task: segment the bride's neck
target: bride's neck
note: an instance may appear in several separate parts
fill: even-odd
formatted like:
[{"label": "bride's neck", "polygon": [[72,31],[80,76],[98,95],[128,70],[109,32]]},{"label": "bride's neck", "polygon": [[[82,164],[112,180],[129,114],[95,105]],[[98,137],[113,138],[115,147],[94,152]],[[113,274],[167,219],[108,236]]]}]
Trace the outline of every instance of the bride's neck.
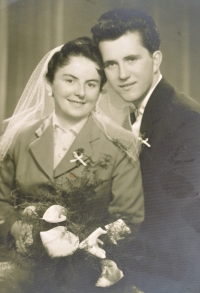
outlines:
[{"label": "bride's neck", "polygon": [[85,119],[87,117],[71,117],[64,115],[66,116],[62,115],[59,115],[59,114],[55,112],[56,115],[59,123],[62,128],[70,130],[68,129],[70,129],[78,123]]}]

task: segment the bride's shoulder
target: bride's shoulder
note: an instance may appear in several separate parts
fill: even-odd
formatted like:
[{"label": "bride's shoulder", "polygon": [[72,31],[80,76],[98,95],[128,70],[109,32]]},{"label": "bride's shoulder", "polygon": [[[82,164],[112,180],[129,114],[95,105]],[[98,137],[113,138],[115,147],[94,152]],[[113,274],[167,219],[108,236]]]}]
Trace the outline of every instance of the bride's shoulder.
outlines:
[{"label": "bride's shoulder", "polygon": [[43,125],[49,123],[50,125],[50,122],[51,116],[47,116],[41,119],[35,119],[34,121],[28,122],[20,129],[19,136],[22,136],[29,133],[29,132],[31,133],[37,131],[38,128],[43,127]]},{"label": "bride's shoulder", "polygon": [[[18,134],[16,139],[15,146],[21,144],[19,145],[30,143],[34,140],[35,140],[38,135],[36,134],[42,131],[43,132],[45,127],[47,127],[47,124],[49,124],[50,124],[49,119],[50,121],[50,117],[49,116],[44,118],[29,122],[26,123],[26,125],[23,125],[20,130]],[[49,122],[47,123],[47,120]]]}]

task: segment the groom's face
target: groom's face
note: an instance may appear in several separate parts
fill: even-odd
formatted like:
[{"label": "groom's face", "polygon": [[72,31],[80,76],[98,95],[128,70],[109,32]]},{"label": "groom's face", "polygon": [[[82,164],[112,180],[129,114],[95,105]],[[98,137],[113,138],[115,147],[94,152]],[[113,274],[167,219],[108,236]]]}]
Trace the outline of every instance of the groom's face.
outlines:
[{"label": "groom's face", "polygon": [[99,42],[99,48],[102,55],[103,60],[105,69],[105,73],[108,81],[110,85],[113,89],[120,97],[126,101],[133,102],[137,106],[144,98],[148,92],[152,85],[154,80],[154,70],[155,72],[153,55],[143,46],[139,33],[135,32],[129,32],[115,40],[107,40]]}]

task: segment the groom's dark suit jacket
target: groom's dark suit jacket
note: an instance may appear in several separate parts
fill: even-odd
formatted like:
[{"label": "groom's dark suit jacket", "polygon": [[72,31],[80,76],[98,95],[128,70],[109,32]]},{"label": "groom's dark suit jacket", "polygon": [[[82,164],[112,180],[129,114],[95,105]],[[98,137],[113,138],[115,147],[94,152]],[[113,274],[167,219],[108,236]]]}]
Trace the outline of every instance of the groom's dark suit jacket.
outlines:
[{"label": "groom's dark suit jacket", "polygon": [[147,293],[162,293],[169,292],[176,293],[180,292],[195,293],[200,292],[200,176],[200,104],[194,100],[177,91],[166,80],[162,79],[157,86],[151,96],[146,106],[142,121],[140,132],[144,137],[149,139],[150,147],[144,146],[140,156],[145,197],[145,220],[139,235],[136,246],[134,246],[134,260],[135,273],[133,277],[137,285]]}]

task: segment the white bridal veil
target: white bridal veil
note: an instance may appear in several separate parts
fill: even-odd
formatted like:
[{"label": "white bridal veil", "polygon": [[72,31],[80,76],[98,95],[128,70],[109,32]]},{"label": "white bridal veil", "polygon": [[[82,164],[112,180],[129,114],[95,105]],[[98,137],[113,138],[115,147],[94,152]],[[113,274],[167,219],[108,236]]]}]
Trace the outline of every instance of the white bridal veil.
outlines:
[{"label": "white bridal veil", "polygon": [[[50,98],[47,98],[46,81],[45,75],[46,75],[48,64],[54,53],[60,50],[63,45],[61,45],[48,52],[39,63],[33,72],[21,96],[14,112],[12,116],[4,121],[5,130],[0,139],[0,157],[2,161],[10,148],[11,149],[14,145],[17,137],[21,129],[30,123],[43,118],[47,115],[46,110],[52,102]],[[105,89],[100,95],[94,111],[92,113],[94,119],[96,123],[109,139],[116,143],[118,147],[125,151],[130,158],[134,160],[138,159],[140,151],[140,143],[137,136],[132,133],[129,114],[130,103],[124,101],[112,91],[110,87],[106,84]]]}]

